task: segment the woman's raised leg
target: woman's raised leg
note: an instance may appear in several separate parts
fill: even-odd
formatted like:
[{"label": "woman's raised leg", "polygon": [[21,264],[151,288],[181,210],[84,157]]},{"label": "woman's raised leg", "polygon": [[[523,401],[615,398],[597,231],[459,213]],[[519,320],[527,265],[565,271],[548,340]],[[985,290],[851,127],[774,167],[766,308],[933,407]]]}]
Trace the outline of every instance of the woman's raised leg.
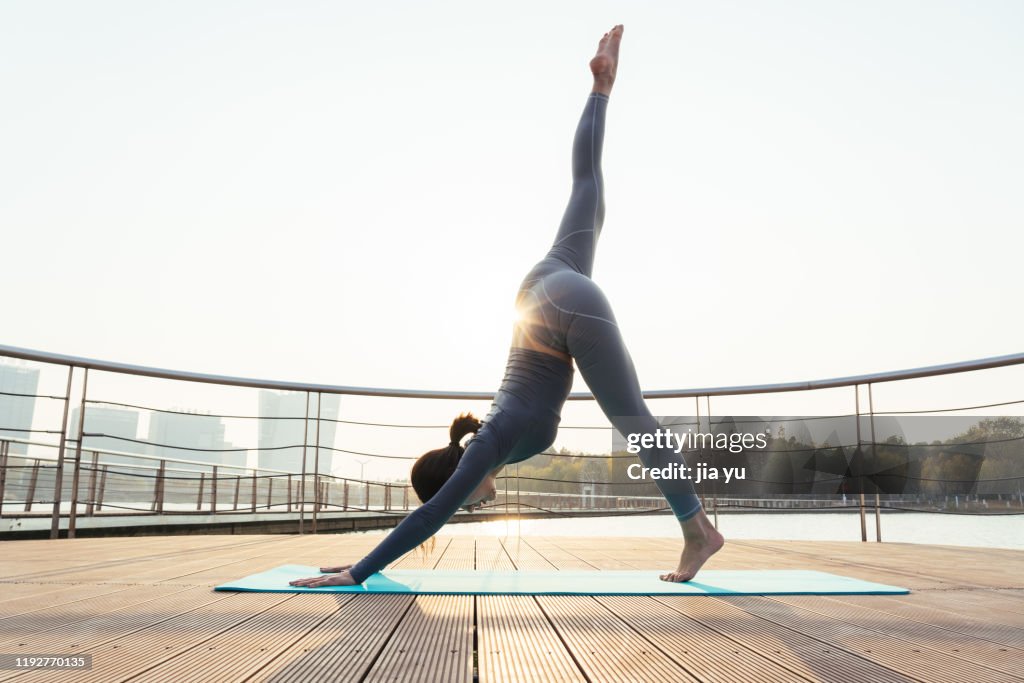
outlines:
[{"label": "woman's raised leg", "polygon": [[601,164],[605,119],[609,96],[614,80],[623,28],[617,25],[601,39],[597,53],[590,64],[594,79],[592,91],[577,126],[572,145],[572,172],[573,182],[570,198],[551,249],[548,254],[587,277],[591,277],[597,241],[604,221],[603,182]]}]

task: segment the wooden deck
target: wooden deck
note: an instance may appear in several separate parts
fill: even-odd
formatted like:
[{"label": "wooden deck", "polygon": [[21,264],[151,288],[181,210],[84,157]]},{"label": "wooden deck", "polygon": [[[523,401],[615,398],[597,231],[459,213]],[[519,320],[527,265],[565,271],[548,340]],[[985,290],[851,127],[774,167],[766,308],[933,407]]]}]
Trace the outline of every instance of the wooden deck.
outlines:
[{"label": "wooden deck", "polygon": [[[473,681],[546,682],[559,681],[947,681],[951,683],[1024,681],[1024,551],[884,543],[732,541],[707,566],[722,569],[769,568],[817,569],[909,588],[906,596],[649,597],[409,596],[352,596],[213,592],[215,584],[287,563],[312,565],[358,559],[380,536],[301,536],[192,536],[3,542],[0,557],[0,654],[93,655],[91,671],[0,671],[0,681],[217,681]],[[441,537],[430,558],[408,556],[395,566],[476,569],[666,569],[679,557],[680,539]]]}]

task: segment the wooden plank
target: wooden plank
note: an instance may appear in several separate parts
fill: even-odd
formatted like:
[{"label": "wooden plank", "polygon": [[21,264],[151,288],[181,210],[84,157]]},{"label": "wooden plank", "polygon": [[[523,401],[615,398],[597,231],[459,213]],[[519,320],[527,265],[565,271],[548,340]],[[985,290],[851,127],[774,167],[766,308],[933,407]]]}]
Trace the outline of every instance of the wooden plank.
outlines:
[{"label": "wooden plank", "polygon": [[[63,623],[56,622],[53,627],[45,631],[24,635],[20,639],[4,644],[4,651],[25,654],[58,653],[69,654],[92,653],[100,646],[124,637],[208,604],[229,598],[229,594],[215,594],[204,588],[184,588],[173,594],[122,607],[116,610],[88,619]],[[0,672],[12,678],[15,672]],[[1,676],[0,680],[7,680]]]},{"label": "wooden plank", "polygon": [[[934,634],[940,640],[960,638],[966,643],[976,639],[980,639],[1024,650],[1024,628],[1005,624],[1002,620],[990,618],[991,611],[977,608],[970,612],[961,610],[951,611],[944,609],[942,602],[925,601],[919,593],[906,596],[826,596],[842,611],[850,610],[851,614],[857,613],[880,624],[887,624],[894,618],[939,628],[943,632]],[[814,602],[814,607],[821,609],[834,609],[831,604]],[[772,596],[787,601],[801,596]],[[874,613],[858,612],[869,608]],[[790,604],[799,604],[794,600]]]},{"label": "wooden plank", "polygon": [[[6,607],[4,603],[9,603],[26,597],[37,596],[41,597],[49,594],[72,590],[74,588],[60,584],[9,583],[8,583],[0,582],[0,616]],[[119,587],[114,587],[115,591]]]},{"label": "wooden plank", "polygon": [[[470,683],[474,675],[473,652],[473,628],[474,602],[472,596],[417,596],[413,604],[367,674],[365,681],[420,681]],[[444,551],[436,561],[435,569],[472,569],[475,561],[475,543],[472,537],[439,537],[439,541],[447,540]]]},{"label": "wooden plank", "polygon": [[586,680],[558,635],[532,596],[477,596],[478,622],[478,654],[480,683],[524,683],[579,682]]},{"label": "wooden plank", "polygon": [[396,595],[360,595],[342,604],[340,609],[278,654],[248,681],[271,681],[275,683],[318,683],[322,681],[359,681],[378,656],[400,621],[415,600],[412,596]]},{"label": "wooden plank", "polygon": [[669,657],[652,645],[592,597],[584,596],[537,596],[536,600],[557,631],[579,666],[590,680],[603,681],[635,680],[648,682],[661,681],[677,682],[698,680]]},{"label": "wooden plank", "polygon": [[542,537],[538,538],[523,539],[523,544],[527,545],[543,556],[546,560],[559,569],[572,570],[583,570],[594,569],[593,565],[581,559],[565,548],[566,543]]},{"label": "wooden plank", "polygon": [[[930,546],[900,543],[875,543],[805,542],[793,541],[779,547],[780,552],[793,553],[866,568],[877,572],[886,572],[938,585],[925,585],[909,586],[922,588],[1005,587],[1018,586],[1021,573],[1024,568],[1024,552],[1010,550],[983,548],[969,548],[950,546]],[[970,574],[963,571],[966,566],[972,567]]]},{"label": "wooden plank", "polygon": [[550,570],[556,567],[527,542],[519,537],[513,538],[499,539],[499,542],[513,564],[518,570]]},{"label": "wooden plank", "polygon": [[[892,585],[902,586],[912,590],[927,589],[951,589],[960,587],[952,582],[931,577],[912,568],[916,565],[910,564],[903,568],[892,567],[882,568],[871,563],[867,556],[856,559],[846,559],[833,554],[834,550],[830,547],[824,547],[816,553],[810,552],[777,542],[773,542],[769,545],[779,557],[777,562],[762,568],[779,568],[812,569]],[[750,543],[733,541],[731,545],[749,544]]]},{"label": "wooden plank", "polygon": [[[699,681],[675,661],[644,638],[596,599],[588,596],[535,596],[536,601],[581,670],[590,680]],[[531,538],[529,544],[558,569],[595,569],[593,564],[581,559],[567,548],[575,545],[570,539]]]},{"label": "wooden plank", "polygon": [[[477,596],[477,621],[479,678],[482,683],[493,681],[513,683],[544,683],[548,681],[582,681],[586,680],[536,601],[530,596]],[[515,571],[516,566],[502,542],[496,536],[477,539],[477,569],[485,571]],[[541,568],[550,570],[551,564],[540,558]],[[511,543],[521,551],[527,548],[513,539]],[[530,547],[529,553],[540,556]],[[518,551],[517,558],[524,560]]]},{"label": "wooden plank", "polygon": [[476,542],[476,569],[483,571],[514,571],[516,567],[498,538],[492,537],[477,537]]},{"label": "wooden plank", "polygon": [[975,683],[997,683],[1024,679],[948,656],[935,650],[923,650],[886,634],[804,610],[770,598],[753,596],[730,597],[731,602],[749,613],[801,632],[826,644],[831,648],[840,649],[876,662],[895,671],[925,681],[948,683],[961,683],[966,680]]},{"label": "wooden plank", "polygon": [[916,680],[857,655],[823,643],[812,636],[759,617],[740,608],[732,597],[656,596],[654,600],[676,611],[794,673],[794,680],[829,681],[839,683],[909,683]]},{"label": "wooden plank", "polygon": [[[180,539],[166,545],[152,544],[143,549],[130,549],[117,546],[107,552],[96,554],[95,543],[107,539],[75,539],[94,542],[94,547],[89,559],[66,557],[54,547],[50,552],[53,559],[43,560],[27,555],[18,559],[21,573],[11,572],[5,580],[31,581],[37,583],[58,583],[99,581],[108,580],[113,574],[123,581],[132,582],[132,572],[143,571],[139,567],[175,567],[194,559],[208,561],[220,552],[259,552],[260,547],[283,541],[270,538],[242,543],[231,543],[209,544],[205,547],[190,549],[180,543]],[[30,566],[32,571],[23,571]],[[66,543],[62,540],[54,543]]]},{"label": "wooden plank", "polygon": [[1020,603],[1024,603],[1024,589],[1018,588],[1008,589],[992,589],[990,592],[1003,598],[1014,601],[1014,608],[1019,607]]},{"label": "wooden plank", "polygon": [[113,591],[106,591],[102,594],[89,597],[98,588],[112,588],[112,586],[78,586],[76,590],[80,599],[41,606],[37,609],[28,609],[0,620],[0,644],[17,644],[27,641],[34,643],[41,639],[45,633],[77,623],[90,621],[100,615],[125,609],[140,603],[145,603],[182,592],[186,588],[165,586],[141,586]]},{"label": "wooden plank", "polygon": [[417,596],[413,605],[406,614],[364,680],[372,682],[393,681],[428,681],[440,683],[470,683],[473,679],[473,639],[472,634],[473,596],[449,596]]},{"label": "wooden plank", "polygon": [[[665,653],[697,679],[704,681],[749,681],[787,683],[799,677],[802,672],[787,667],[776,660],[764,656],[741,641],[728,636],[686,616],[682,613],[648,597],[636,596],[598,596],[597,600],[642,636],[650,645]],[[687,596],[692,600],[706,600],[707,596]],[[813,682],[819,678],[809,677]]]},{"label": "wooden plank", "polygon": [[[275,651],[262,668],[245,680],[258,681],[272,681],[276,683],[361,680],[380,655],[395,629],[414,602],[413,596],[387,595],[354,595],[342,605],[340,609],[292,642],[275,643]],[[307,537],[303,548],[282,559],[281,564],[291,563],[318,566],[356,562],[379,543],[383,535],[361,536],[355,537],[334,536],[328,537]],[[446,538],[430,556],[414,549],[392,566],[434,566],[449,544]],[[301,599],[312,597],[299,595]]]},{"label": "wooden plank", "polygon": [[17,627],[10,627],[9,624],[17,623],[16,618],[23,615],[63,606],[73,611],[77,605],[87,612],[95,605],[102,604],[102,597],[130,591],[131,587],[116,584],[98,585],[77,585],[49,584],[48,588],[55,589],[42,593],[32,594],[0,603],[0,631],[12,630],[17,632]]},{"label": "wooden plank", "polygon": [[457,536],[451,538],[444,552],[433,567],[439,570],[462,570],[475,568],[475,539],[467,536]]},{"label": "wooden plank", "polygon": [[423,547],[417,548],[409,552],[391,565],[392,568],[407,569],[425,569],[435,567],[440,559],[445,553],[451,541],[451,537],[435,537],[434,542]]},{"label": "wooden plank", "polygon": [[[986,619],[1018,627],[1024,627],[1024,603],[1019,603],[996,593],[985,590],[960,590],[956,591],[916,591],[912,593],[913,599],[911,604],[931,606],[946,611],[969,615],[985,614]],[[898,610],[901,603],[907,603],[903,600],[894,600],[890,608]],[[901,596],[890,596],[896,598]]]},{"label": "wooden plank", "polygon": [[[940,627],[877,610],[851,599],[833,599],[829,596],[771,596],[775,600],[805,610],[887,635],[901,642],[915,654],[926,654],[930,651],[970,662],[980,667],[986,667],[1009,674],[1019,673],[1024,650],[1001,647],[994,640],[971,636],[956,628],[952,617],[947,628]],[[1024,646],[1024,630],[1013,629],[1017,637]],[[1005,628],[993,629],[993,632],[1012,630]],[[875,596],[849,596],[857,598],[869,598]]]},{"label": "wooden plank", "polygon": [[[292,597],[288,594],[243,593],[219,595],[211,593],[214,600],[195,609],[185,610],[172,605],[167,613],[153,615],[150,625],[91,648],[87,652],[93,656],[93,668],[88,671],[74,671],[73,676],[76,683],[83,681],[87,683],[121,681],[141,674],[194,648],[202,647],[204,643],[222,633],[228,632],[262,612]],[[68,672],[57,670],[37,670],[17,676],[18,683],[57,683],[69,680]]]},{"label": "wooden plank", "polygon": [[316,629],[354,597],[325,594],[288,594],[283,601],[277,599],[280,594],[261,593],[268,608],[254,610],[249,617],[193,647],[146,670],[141,678],[150,683],[178,683],[215,681],[226,683],[246,680],[274,661],[284,651]]},{"label": "wooden plank", "polygon": [[[362,595],[354,597],[344,608],[276,655],[252,680],[293,681],[360,680],[384,653],[384,648],[415,601],[412,596]],[[452,539],[439,536],[430,554],[420,550],[412,551],[391,566],[398,568],[434,567],[446,556],[449,563],[454,562],[456,553],[465,561],[467,550],[472,563],[472,540],[468,538],[469,546],[464,543],[450,555],[447,551]],[[362,545],[361,552],[350,555],[355,559],[355,555],[372,549],[382,537],[377,537]],[[380,663],[377,670],[386,667],[386,663]]]}]

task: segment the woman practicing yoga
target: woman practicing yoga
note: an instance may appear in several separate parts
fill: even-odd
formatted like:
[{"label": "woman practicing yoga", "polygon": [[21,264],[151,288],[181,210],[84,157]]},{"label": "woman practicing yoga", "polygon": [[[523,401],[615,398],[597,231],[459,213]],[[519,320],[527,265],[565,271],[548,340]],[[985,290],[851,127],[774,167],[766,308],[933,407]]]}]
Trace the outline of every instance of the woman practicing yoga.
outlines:
[{"label": "woman practicing yoga", "polygon": [[[572,387],[573,359],[605,415],[621,433],[652,432],[659,427],[643,400],[637,376],[608,301],[590,276],[604,214],[603,187],[600,162],[606,109],[615,74],[623,28],[620,24],[605,34],[590,65],[595,81],[574,137],[572,153],[573,184],[569,203],[550,252],[524,278],[516,299],[520,322],[516,324],[505,374],[490,411],[482,423],[467,415],[458,417],[450,428],[450,446],[421,455],[412,468],[411,481],[423,504],[404,519],[370,554],[354,565],[320,568],[331,575],[292,580],[291,586],[357,585],[432,536],[462,507],[472,511],[495,497],[495,477],[505,464],[520,462],[548,448],[555,440],[561,409]],[[709,522],[689,480],[657,480],[658,485],[681,524],[685,543],[677,570],[661,575],[663,581],[690,581],[709,557],[721,548],[725,540]],[[638,454],[645,467],[658,467],[682,460],[669,449],[649,449]],[[459,441],[470,432],[477,432],[464,450]]]}]

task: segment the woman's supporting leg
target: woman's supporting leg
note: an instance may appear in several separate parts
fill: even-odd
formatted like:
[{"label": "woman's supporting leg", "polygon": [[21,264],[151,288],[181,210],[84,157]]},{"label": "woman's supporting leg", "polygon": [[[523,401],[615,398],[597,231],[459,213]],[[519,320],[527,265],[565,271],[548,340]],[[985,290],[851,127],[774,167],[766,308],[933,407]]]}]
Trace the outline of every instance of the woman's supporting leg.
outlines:
[{"label": "woman's supporting leg", "polygon": [[[567,332],[567,345],[583,378],[606,416],[623,436],[632,433],[654,433],[660,426],[644,401],[634,365],[622,338],[610,306],[597,284],[580,279],[572,289],[575,299],[573,320]],[[653,480],[665,496],[677,518],[681,521],[689,519],[700,511],[701,505],[690,480],[669,480],[657,479]],[[638,455],[645,468],[662,468],[674,464],[685,464],[684,459],[671,448],[655,449],[641,449]]]},{"label": "woman's supporting leg", "polygon": [[[559,289],[563,292],[562,302],[567,303],[571,300],[574,314],[566,335],[567,346],[587,384],[605,415],[624,436],[630,433],[653,433],[659,426],[644,401],[633,362],[623,340],[610,305],[598,286],[590,280],[577,276],[571,287],[564,281]],[[724,539],[710,523],[689,480],[669,480],[655,479],[656,483],[680,521],[686,543],[677,570],[661,577],[669,581],[686,581],[691,579],[710,556],[722,547]],[[646,467],[663,467],[684,462],[681,456],[670,449],[645,449],[638,455]],[[572,275],[567,273],[552,276],[564,280]]]}]

